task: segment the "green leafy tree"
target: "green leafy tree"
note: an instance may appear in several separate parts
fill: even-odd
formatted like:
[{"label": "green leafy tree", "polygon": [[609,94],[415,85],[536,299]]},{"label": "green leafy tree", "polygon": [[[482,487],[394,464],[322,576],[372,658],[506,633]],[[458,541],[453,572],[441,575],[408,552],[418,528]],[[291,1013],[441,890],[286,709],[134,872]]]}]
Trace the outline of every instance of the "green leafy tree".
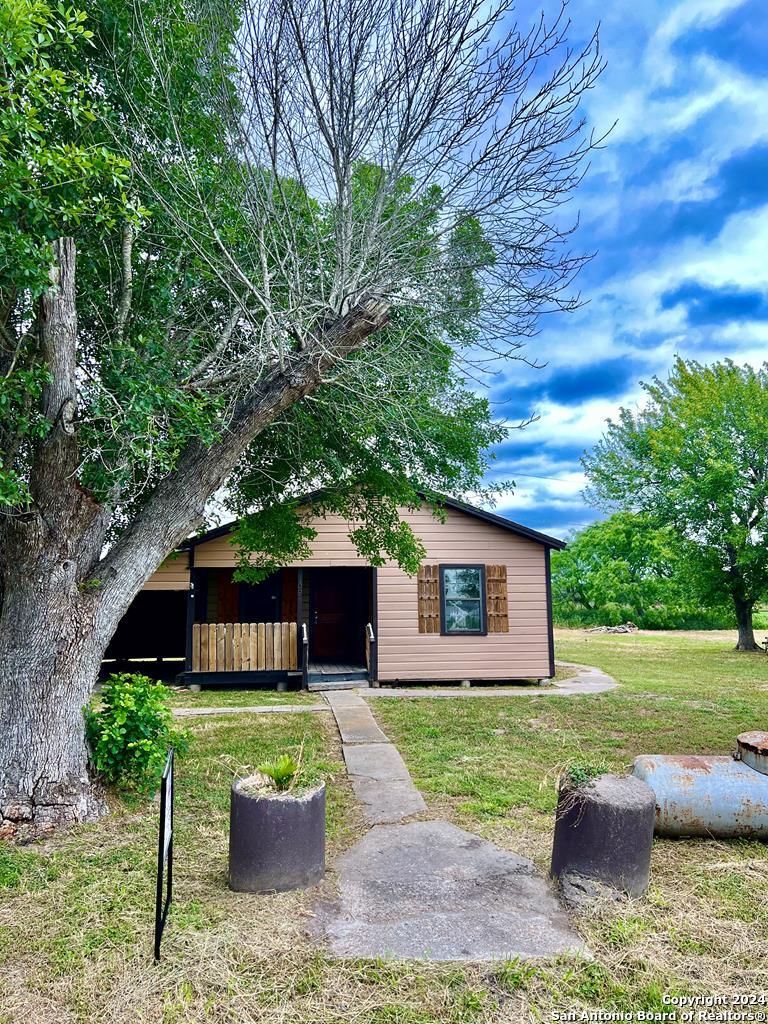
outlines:
[{"label": "green leafy tree", "polygon": [[610,422],[605,436],[584,460],[593,501],[607,509],[621,508],[646,513],[673,531],[684,551],[689,584],[716,606],[724,600],[732,602],[738,628],[737,650],[756,650],[752,619],[754,607],[768,592],[768,367],[737,366],[730,360],[707,366],[678,359],[667,380],[643,384],[647,399],[640,411],[622,409],[618,422]]},{"label": "green leafy tree", "polygon": [[388,557],[412,570],[421,550],[397,510],[418,501],[417,490],[460,494],[480,488],[489,447],[504,435],[468,382],[516,355],[542,312],[572,309],[571,281],[584,259],[568,247],[570,228],[556,208],[571,194],[592,144],[577,107],[602,67],[595,39],[581,53],[568,48],[563,21],[521,32],[508,19],[508,6],[452,0],[403,6],[398,0],[303,0],[93,0],[84,12],[46,0],[1,0],[0,22],[0,504],[0,832],[89,818],[103,810],[89,784],[82,714],[106,646],[136,593],[169,552],[208,520],[212,503],[246,519],[238,543],[266,554],[254,568],[243,558],[242,573],[263,571],[307,543],[295,500],[302,490],[324,488],[323,507],[344,510],[359,522],[353,540],[372,562]]},{"label": "green leafy tree", "polygon": [[629,620],[645,628],[695,628],[732,625],[733,617],[727,605],[710,606],[703,609],[690,577],[690,558],[697,554],[682,544],[672,527],[660,525],[648,515],[620,511],[579,531],[570,540],[566,549],[552,556],[552,589],[555,620],[564,624],[613,625]]}]

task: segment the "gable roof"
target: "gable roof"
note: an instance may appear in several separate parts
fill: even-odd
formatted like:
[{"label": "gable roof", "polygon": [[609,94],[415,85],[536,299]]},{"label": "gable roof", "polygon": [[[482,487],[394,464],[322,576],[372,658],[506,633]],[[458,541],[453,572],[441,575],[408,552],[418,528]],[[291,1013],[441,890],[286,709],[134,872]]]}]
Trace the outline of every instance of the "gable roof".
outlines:
[{"label": "gable roof", "polygon": [[[561,550],[566,547],[566,542],[522,525],[503,517],[452,498],[441,497],[441,502],[446,507],[466,514],[551,549]],[[180,549],[185,550],[232,532],[237,527],[239,520],[233,520],[184,542]],[[299,504],[310,504],[323,493],[318,491],[307,495],[299,499]],[[419,493],[425,504],[433,504],[423,493]]]},{"label": "gable roof", "polygon": [[445,506],[467,514],[547,547],[558,550],[562,550],[567,546],[565,541],[559,539],[524,526],[506,518],[457,500],[443,497],[442,501]]}]

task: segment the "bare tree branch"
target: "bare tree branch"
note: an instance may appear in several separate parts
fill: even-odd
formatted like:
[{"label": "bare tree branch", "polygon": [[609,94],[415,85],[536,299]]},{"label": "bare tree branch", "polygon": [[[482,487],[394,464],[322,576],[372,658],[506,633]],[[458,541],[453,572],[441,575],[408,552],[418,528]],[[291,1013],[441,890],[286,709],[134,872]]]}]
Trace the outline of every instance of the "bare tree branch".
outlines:
[{"label": "bare tree branch", "polygon": [[116,317],[116,326],[118,339],[123,336],[130,313],[133,294],[133,271],[132,260],[134,236],[134,227],[129,221],[123,225],[121,243],[121,288]]}]

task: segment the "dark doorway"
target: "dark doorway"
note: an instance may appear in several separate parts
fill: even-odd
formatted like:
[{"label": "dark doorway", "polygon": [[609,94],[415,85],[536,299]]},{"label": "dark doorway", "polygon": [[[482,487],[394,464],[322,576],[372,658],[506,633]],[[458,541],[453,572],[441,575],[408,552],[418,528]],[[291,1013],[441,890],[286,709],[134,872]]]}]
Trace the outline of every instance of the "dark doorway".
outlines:
[{"label": "dark doorway", "polygon": [[283,621],[281,617],[281,573],[274,573],[258,584],[241,583],[239,589],[239,622],[268,622]]},{"label": "dark doorway", "polygon": [[265,622],[296,621],[296,569],[284,569],[272,574],[258,584],[252,584],[234,581],[234,570],[221,568],[196,569],[196,621],[201,622],[243,623]]},{"label": "dark doorway", "polygon": [[308,572],[310,593],[310,658],[314,662],[363,664],[365,655],[365,625],[369,618],[370,584],[370,570],[359,568],[339,568],[313,569]]},{"label": "dark doorway", "polygon": [[140,672],[161,679],[171,679],[184,668],[186,624],[187,591],[140,591],[121,620],[106,652],[101,674],[117,671]]}]

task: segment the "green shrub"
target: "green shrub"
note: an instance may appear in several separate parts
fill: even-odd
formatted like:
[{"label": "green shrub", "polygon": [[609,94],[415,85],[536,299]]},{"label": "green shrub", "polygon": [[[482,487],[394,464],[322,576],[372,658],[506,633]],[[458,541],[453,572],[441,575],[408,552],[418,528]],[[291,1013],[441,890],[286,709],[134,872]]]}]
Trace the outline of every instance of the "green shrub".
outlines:
[{"label": "green shrub", "polygon": [[100,705],[97,709],[87,708],[85,712],[87,737],[91,750],[93,767],[104,780],[121,788],[144,792],[154,790],[162,774],[168,748],[172,746],[181,755],[188,749],[188,737],[185,732],[174,727],[172,713],[168,705],[166,687],[143,675],[121,673],[111,675],[102,686],[100,693]]},{"label": "green shrub", "polygon": [[567,788],[581,788],[587,786],[595,779],[602,775],[612,771],[612,766],[605,758],[591,755],[579,755],[571,760],[564,768],[561,774],[561,784]]}]

